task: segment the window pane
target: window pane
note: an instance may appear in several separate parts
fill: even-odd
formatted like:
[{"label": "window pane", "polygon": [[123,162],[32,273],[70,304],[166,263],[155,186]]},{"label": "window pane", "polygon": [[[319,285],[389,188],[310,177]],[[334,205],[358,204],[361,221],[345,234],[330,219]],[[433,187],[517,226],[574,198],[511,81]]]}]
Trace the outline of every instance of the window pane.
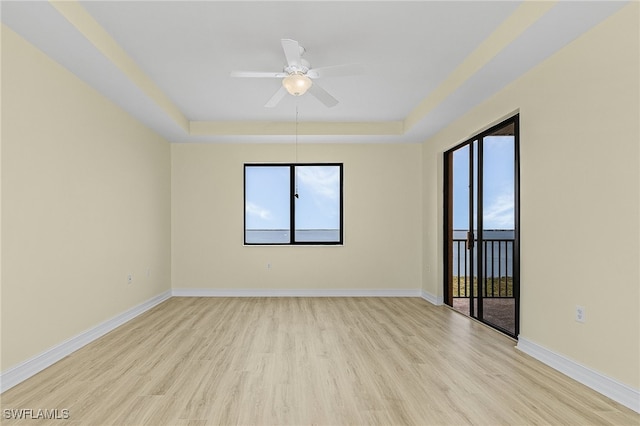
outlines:
[{"label": "window pane", "polygon": [[290,168],[286,166],[272,166],[268,167],[256,166],[245,166],[245,243],[252,244],[266,244],[289,243],[291,239],[289,230],[290,224]]},{"label": "window pane", "polygon": [[297,192],[298,196],[295,200],[295,242],[341,242],[340,224],[341,200],[340,167],[332,165],[330,166],[296,166],[295,171]]}]

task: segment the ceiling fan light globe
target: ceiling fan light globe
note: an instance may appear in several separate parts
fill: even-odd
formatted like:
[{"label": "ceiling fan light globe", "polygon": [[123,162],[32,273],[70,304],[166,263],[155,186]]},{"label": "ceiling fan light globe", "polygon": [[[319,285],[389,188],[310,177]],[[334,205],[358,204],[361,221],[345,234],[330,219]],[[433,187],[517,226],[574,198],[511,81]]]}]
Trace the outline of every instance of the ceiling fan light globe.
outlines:
[{"label": "ceiling fan light globe", "polygon": [[311,79],[305,75],[300,73],[295,73],[289,75],[283,79],[282,83],[285,88],[287,92],[294,96],[300,96],[304,94],[311,87],[312,83]]}]

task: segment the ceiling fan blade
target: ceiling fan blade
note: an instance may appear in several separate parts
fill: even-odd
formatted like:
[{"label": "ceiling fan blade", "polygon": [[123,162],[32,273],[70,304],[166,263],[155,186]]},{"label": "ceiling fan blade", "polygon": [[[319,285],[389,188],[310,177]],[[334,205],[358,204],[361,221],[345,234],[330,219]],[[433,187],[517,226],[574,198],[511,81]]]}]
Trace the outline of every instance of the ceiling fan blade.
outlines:
[{"label": "ceiling fan blade", "polygon": [[297,41],[289,39],[281,39],[281,42],[287,62],[288,66],[301,67],[301,49],[299,44]]},{"label": "ceiling fan blade", "polygon": [[285,88],[281,86],[279,90],[274,94],[264,106],[268,108],[270,108],[274,107],[284,98],[287,93],[286,89]]},{"label": "ceiling fan blade", "polygon": [[353,64],[348,64],[323,67],[311,69],[308,71],[307,76],[311,78],[329,77],[348,76],[359,75],[363,74],[365,70],[364,66],[360,64],[355,63]]},{"label": "ceiling fan blade", "polygon": [[310,93],[326,106],[330,108],[338,104],[338,100],[337,100],[324,89],[316,83],[314,82],[308,90],[309,94]]},{"label": "ceiling fan blade", "polygon": [[242,71],[235,71],[230,73],[231,77],[265,78],[284,78],[288,74],[280,72],[264,72]]}]

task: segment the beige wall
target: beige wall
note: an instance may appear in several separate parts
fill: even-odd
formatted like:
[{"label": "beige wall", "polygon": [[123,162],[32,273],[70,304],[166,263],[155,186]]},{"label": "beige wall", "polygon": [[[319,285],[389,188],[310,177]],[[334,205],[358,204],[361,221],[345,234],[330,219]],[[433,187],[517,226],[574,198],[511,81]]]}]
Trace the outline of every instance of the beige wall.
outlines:
[{"label": "beige wall", "polygon": [[[2,36],[2,372],[136,305],[170,289],[170,145],[4,26]],[[126,275],[134,273],[133,284],[127,285]]]},{"label": "beige wall", "polygon": [[[426,142],[423,148],[425,197],[424,202],[424,290],[442,295],[442,152],[519,108],[521,116],[521,336],[575,361],[638,389],[640,385],[640,244],[639,57],[639,3],[634,3],[598,26]],[[574,320],[576,304],[586,307],[586,324]]]},{"label": "beige wall", "polygon": [[[385,290],[412,289],[419,292],[421,284],[421,221],[420,144],[357,144],[323,145],[299,144],[299,162],[344,162],[344,246],[297,247],[243,246],[243,162],[293,162],[295,158],[294,144],[249,144],[187,145],[173,144],[172,150],[172,288],[243,289],[366,289]],[[267,271],[266,264],[271,262],[272,268]]]}]

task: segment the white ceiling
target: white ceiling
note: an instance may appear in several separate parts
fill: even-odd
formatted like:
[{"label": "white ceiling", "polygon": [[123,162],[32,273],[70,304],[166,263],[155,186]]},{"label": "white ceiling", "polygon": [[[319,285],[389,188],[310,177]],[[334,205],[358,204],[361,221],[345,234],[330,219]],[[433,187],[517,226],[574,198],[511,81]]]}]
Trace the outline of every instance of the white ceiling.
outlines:
[{"label": "white ceiling", "polygon": [[[293,140],[295,116],[298,108],[300,141],[337,142],[421,142],[493,94],[623,6],[627,2],[605,1],[518,2],[514,1],[255,1],[140,1],[22,2],[2,1],[2,22],[171,142],[288,142]],[[307,49],[304,57],[314,68],[355,62],[364,65],[365,75],[346,77],[327,77],[315,81],[340,101],[337,106],[329,109],[308,94],[298,97],[288,96],[273,109],[263,106],[281,85],[278,79],[242,79],[229,77],[231,71],[282,71],[285,61],[280,42],[282,38],[294,39]]]}]

